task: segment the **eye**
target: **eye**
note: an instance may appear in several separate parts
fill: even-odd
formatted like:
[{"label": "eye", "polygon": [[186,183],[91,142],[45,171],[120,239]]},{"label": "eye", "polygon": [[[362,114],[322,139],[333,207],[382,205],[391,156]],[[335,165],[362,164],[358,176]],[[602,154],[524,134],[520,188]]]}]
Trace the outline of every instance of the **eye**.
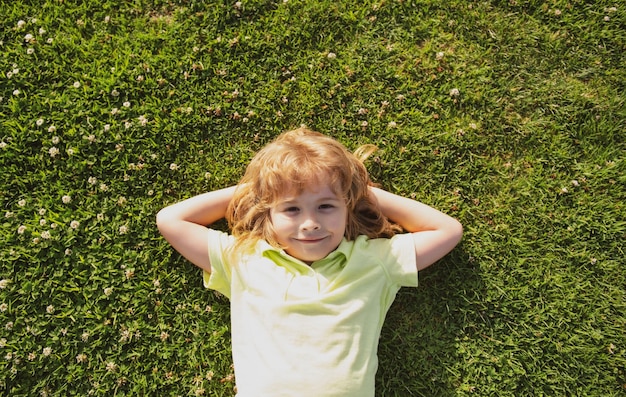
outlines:
[{"label": "eye", "polygon": [[296,213],[300,210],[298,209],[300,208],[293,206],[289,207],[286,207],[283,211],[287,213]]},{"label": "eye", "polygon": [[326,210],[331,209],[336,207],[332,204],[321,204],[319,207],[319,209],[324,210]]}]

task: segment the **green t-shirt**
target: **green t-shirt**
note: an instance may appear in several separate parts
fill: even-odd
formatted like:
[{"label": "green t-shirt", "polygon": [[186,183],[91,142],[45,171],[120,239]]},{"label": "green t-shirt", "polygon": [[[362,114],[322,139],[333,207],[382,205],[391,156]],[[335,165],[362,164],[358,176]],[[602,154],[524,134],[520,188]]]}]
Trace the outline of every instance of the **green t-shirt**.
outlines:
[{"label": "green t-shirt", "polygon": [[228,263],[228,250],[234,243],[234,237],[211,229],[209,239],[209,251],[212,273],[204,273],[204,285],[225,295],[231,300],[231,324],[233,357],[238,397],[332,397],[365,397],[374,396],[378,341],[385,316],[401,286],[417,286],[414,240],[410,234],[399,234],[390,239],[372,239],[362,236],[353,241],[343,241],[336,250],[323,259],[308,265],[263,241],[257,244],[254,252],[241,258],[237,264]]}]

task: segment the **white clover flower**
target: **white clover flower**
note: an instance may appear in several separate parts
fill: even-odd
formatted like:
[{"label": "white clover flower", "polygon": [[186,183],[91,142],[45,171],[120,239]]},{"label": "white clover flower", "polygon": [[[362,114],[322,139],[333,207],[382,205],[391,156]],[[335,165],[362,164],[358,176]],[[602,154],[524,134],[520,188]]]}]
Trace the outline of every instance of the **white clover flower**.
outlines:
[{"label": "white clover flower", "polygon": [[367,121],[362,121],[361,123],[361,127],[364,128],[365,128],[369,125]]},{"label": "white clover flower", "polygon": [[124,124],[125,129],[127,129],[131,128],[133,124],[131,123],[133,122],[126,121]]},{"label": "white clover flower", "polygon": [[122,235],[127,233],[128,231],[128,227],[124,225],[122,225],[121,227],[120,225],[118,232],[119,230],[119,234],[123,234]]},{"label": "white clover flower", "polygon": [[10,282],[10,280],[8,279],[4,279],[0,280],[0,289],[5,289],[8,285]]},{"label": "white clover flower", "polygon": [[111,126],[110,124],[106,124],[103,126],[103,130],[106,132],[110,131]]},{"label": "white clover flower", "polygon": [[40,36],[41,35],[44,35],[46,32],[47,31],[43,28],[39,28],[38,32]]},{"label": "white clover flower", "polygon": [[22,234],[26,231],[27,227],[23,225],[20,225],[17,230],[18,235],[19,234]]},{"label": "white clover flower", "polygon": [[113,293],[113,289],[112,287],[108,287],[103,289],[103,292],[105,296],[109,296]]},{"label": "white clover flower", "polygon": [[36,125],[39,126],[43,125],[44,121],[42,118],[40,118],[36,120]]},{"label": "white clover flower", "polygon": [[75,154],[75,150],[73,148],[69,148],[66,150],[67,154],[71,156],[71,155]]},{"label": "white clover flower", "polygon": [[179,168],[179,166],[175,163],[171,163],[169,167],[171,171],[172,170],[178,170]]},{"label": "white clover flower", "polygon": [[92,185],[95,185],[97,182],[97,178],[92,176],[88,178],[88,183]]},{"label": "white clover flower", "polygon": [[40,219],[39,224],[41,225],[39,226],[44,226],[46,224],[46,220],[44,219]]},{"label": "white clover flower", "polygon": [[118,108],[114,108],[111,110],[111,114],[114,115],[118,114],[119,113],[119,109]]},{"label": "white clover flower", "polygon": [[55,311],[55,307],[52,305],[50,305],[46,307],[46,312],[49,314],[53,314]]},{"label": "white clover flower", "polygon": [[[56,127],[54,125],[50,125],[52,126],[49,126],[47,131],[51,133],[55,132],[56,131]],[[53,143],[55,144],[59,142],[59,138],[57,137],[53,137],[52,140]]]},{"label": "white clover flower", "polygon": [[234,8],[240,10],[242,7],[242,3],[239,1],[238,1],[234,4]]},{"label": "white clover flower", "polygon": [[75,229],[77,229],[79,227],[80,223],[79,221],[73,220],[70,223],[70,228]]},{"label": "white clover flower", "polygon": [[40,208],[38,212],[41,216],[45,215],[46,211],[46,209],[42,208]]},{"label": "white clover flower", "polygon": [[81,87],[81,83],[79,81],[75,81],[73,84],[74,89],[75,88],[79,88]]},{"label": "white clover flower", "polygon": [[106,370],[109,372],[115,372],[117,368],[117,365],[113,362],[108,362],[106,365]]},{"label": "white clover flower", "polygon": [[81,335],[81,339],[83,342],[87,342],[89,338],[90,334],[87,332],[83,332]]},{"label": "white clover flower", "polygon": [[46,41],[46,43],[51,44],[53,43],[53,38],[48,38]]},{"label": "white clover flower", "polygon": [[11,93],[15,96],[19,96],[20,94],[21,93],[19,89],[16,89]]},{"label": "white clover flower", "polygon": [[111,17],[107,15],[106,17],[105,15],[104,22],[105,23],[110,23],[111,18],[109,18]]},{"label": "white clover flower", "polygon": [[129,108],[130,108],[131,104],[129,101],[125,101],[123,104],[124,107]]},{"label": "white clover flower", "polygon": [[66,248],[66,250],[64,252],[65,255],[67,256],[71,255],[72,251],[70,248]]},{"label": "white clover flower", "polygon": [[43,231],[41,234],[41,238],[46,240],[51,238],[51,235],[49,231]]},{"label": "white clover flower", "polygon": [[458,88],[454,88],[452,89],[451,89],[449,94],[450,94],[451,97],[458,97],[460,94],[460,92]]},{"label": "white clover flower", "polygon": [[[8,304],[4,303],[0,304],[0,312],[6,312],[4,311],[8,310]],[[2,341],[0,341],[0,347],[3,347]]]},{"label": "white clover flower", "polygon": [[334,52],[330,52],[327,54],[327,58],[333,60],[331,59],[336,59],[336,54]]},{"label": "white clover flower", "polygon": [[114,89],[111,92],[111,96],[116,97],[118,97],[120,94],[118,90]]},{"label": "white clover flower", "polygon": [[82,363],[86,362],[87,358],[87,356],[83,353],[81,353],[76,356],[76,362],[78,363]]},{"label": "white clover flower", "polygon": [[24,41],[28,43],[34,42],[34,37],[33,35],[29,33],[24,36]]},{"label": "white clover flower", "polygon": [[23,207],[26,205],[26,200],[24,199],[22,199],[18,201],[17,204],[18,206]]},{"label": "white clover flower", "polygon": [[9,145],[5,142],[3,141],[0,141],[0,149],[3,149],[7,147],[5,146]]},{"label": "white clover flower", "polygon": [[32,48],[28,48],[26,52],[29,55],[31,55],[36,51]]},{"label": "white clover flower", "polygon": [[445,54],[444,52],[437,52],[436,57],[437,60],[442,60],[444,58]]},{"label": "white clover flower", "polygon": [[71,196],[67,195],[65,195],[62,197],[62,201],[65,205],[66,204],[70,203],[72,199],[71,200]]},{"label": "white clover flower", "polygon": [[50,356],[52,352],[52,348],[48,347],[46,347],[42,349],[42,354],[47,357],[48,356]]},{"label": "white clover flower", "polygon": [[18,29],[22,29],[26,24],[27,23],[23,20],[19,20],[17,23],[17,27]]},{"label": "white clover flower", "polygon": [[49,152],[49,155],[54,158],[54,157],[58,155],[60,151],[59,150],[59,149],[55,147],[51,147],[48,152]]},{"label": "white clover flower", "polygon": [[5,213],[5,218],[12,218],[14,217],[14,213],[9,211],[8,211],[6,212]]},{"label": "white clover flower", "polygon": [[101,191],[106,191],[108,190],[108,186],[106,184],[102,183],[101,183],[99,187]]},{"label": "white clover flower", "polygon": [[388,127],[391,128],[395,128],[397,127],[397,123],[394,121],[392,121],[388,123]]}]

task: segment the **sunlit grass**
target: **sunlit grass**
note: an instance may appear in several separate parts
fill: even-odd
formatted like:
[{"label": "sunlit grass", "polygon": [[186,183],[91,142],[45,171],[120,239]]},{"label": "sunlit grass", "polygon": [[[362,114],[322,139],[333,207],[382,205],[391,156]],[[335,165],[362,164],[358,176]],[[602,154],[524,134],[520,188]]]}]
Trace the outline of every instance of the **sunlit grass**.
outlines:
[{"label": "sunlit grass", "polygon": [[626,273],[624,269],[626,112],[624,107],[626,31],[624,7],[611,2],[575,2],[283,1],[201,2],[179,0],[144,2],[6,2],[0,5],[0,199],[5,214],[0,229],[0,392],[7,395],[193,395],[232,396],[234,384],[230,347],[228,300],[202,288],[200,273],[161,240],[153,222],[158,209],[182,198],[235,183],[254,152],[280,132],[303,124],[335,137],[351,148],[373,142],[381,149],[368,164],[374,179],[387,189],[421,200],[457,217],[465,227],[464,241],[451,255],[421,274],[419,289],[402,289],[390,313],[381,338],[377,396],[525,395],[622,395],[626,387]]}]

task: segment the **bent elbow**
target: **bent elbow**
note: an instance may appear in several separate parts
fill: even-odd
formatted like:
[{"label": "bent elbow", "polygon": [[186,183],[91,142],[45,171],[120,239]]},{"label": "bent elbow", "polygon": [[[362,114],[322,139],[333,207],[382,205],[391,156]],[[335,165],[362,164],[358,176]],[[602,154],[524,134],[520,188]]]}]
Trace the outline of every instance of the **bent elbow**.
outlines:
[{"label": "bent elbow", "polygon": [[454,219],[454,221],[451,226],[451,232],[454,237],[455,237],[456,243],[455,245],[459,243],[462,239],[464,233],[464,229],[463,226],[458,220]]},{"label": "bent elbow", "polygon": [[170,222],[168,222],[169,214],[168,207],[166,207],[162,209],[156,214],[156,223],[157,227],[161,233],[162,235],[165,228]]}]

